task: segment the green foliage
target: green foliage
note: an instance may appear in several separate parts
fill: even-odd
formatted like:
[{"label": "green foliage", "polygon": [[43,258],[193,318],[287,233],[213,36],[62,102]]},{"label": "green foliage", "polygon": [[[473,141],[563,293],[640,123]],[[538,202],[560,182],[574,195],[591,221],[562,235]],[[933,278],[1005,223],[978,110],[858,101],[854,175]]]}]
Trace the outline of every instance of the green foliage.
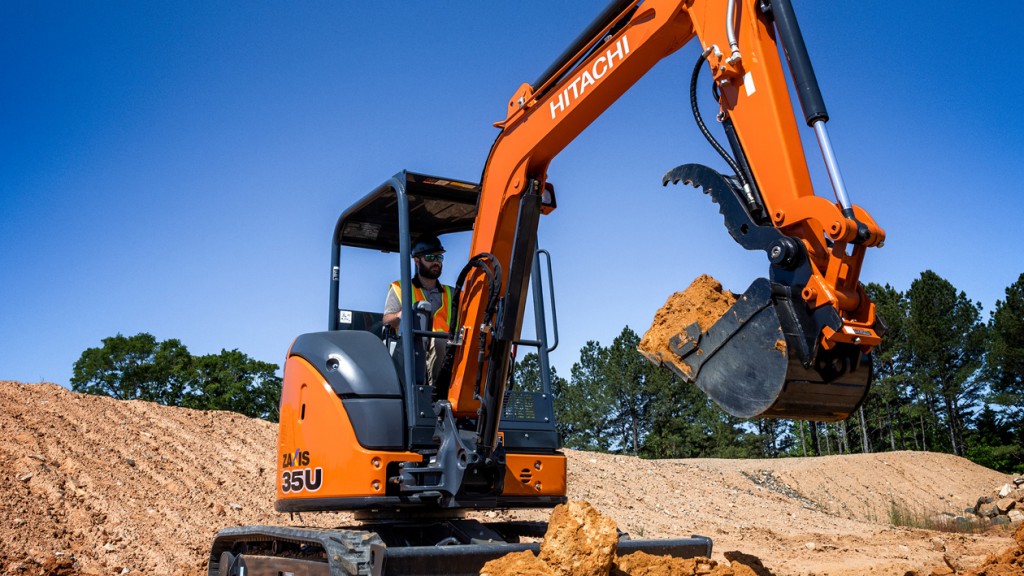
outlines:
[{"label": "green foliage", "polygon": [[914,403],[916,388],[911,375],[910,359],[912,355],[908,342],[908,324],[910,320],[910,305],[906,295],[887,284],[883,287],[874,283],[866,285],[866,291],[876,307],[876,314],[887,327],[882,343],[872,351],[872,362],[874,381],[866,403],[868,415],[876,416],[874,427],[867,422],[856,421],[856,441],[860,444],[862,453],[888,447],[892,450],[908,448],[908,423],[916,422],[922,414],[920,407]]},{"label": "green foliage", "polygon": [[167,405],[203,409],[236,411],[251,417],[277,420],[281,380],[275,374],[279,366],[252,359],[237,350],[223,351],[219,354],[194,357],[180,341],[173,339],[159,342],[147,332],[128,337],[119,334],[102,340],[103,347],[86,349],[73,366],[72,391],[109,396],[123,400],[143,400]]},{"label": "green foliage", "polygon": [[580,360],[572,366],[569,384],[554,389],[556,416],[564,444],[571,448],[606,452],[612,450],[613,446],[611,419],[612,391],[605,385],[603,373],[607,364],[608,351],[595,341],[588,341],[580,353]]},{"label": "green foliage", "polygon": [[[543,387],[542,372],[540,364],[540,359],[537,353],[529,353],[519,362],[514,364],[512,374],[510,388],[520,390],[534,392],[543,392]],[[557,374],[557,370],[551,365],[550,370],[551,385],[553,390],[564,385],[565,381]]]},{"label": "green foliage", "polygon": [[917,508],[913,508],[903,501],[892,499],[888,511],[889,523],[893,526],[956,533],[979,533],[984,531],[984,526],[976,520],[963,517],[957,517],[947,512]]},{"label": "green foliage", "polygon": [[968,432],[966,457],[974,462],[986,467],[1003,472],[1020,474],[1024,473],[1024,441],[1018,433],[1013,423],[990,407],[986,405],[974,420],[974,427]]},{"label": "green foliage", "polygon": [[[704,457],[744,457],[752,454],[753,437],[742,430],[738,420],[725,415],[695,386],[683,382],[667,371],[651,364],[636,351],[640,338],[626,326],[610,346],[605,347],[594,341],[588,342],[581,351],[579,361],[573,365],[569,381],[554,376],[552,385],[558,427],[566,447],[585,450],[622,452],[657,458]],[[517,387],[529,390],[530,382],[539,382],[537,358],[532,353],[516,366],[514,373]]]},{"label": "green foliage", "polygon": [[986,326],[980,322],[981,304],[970,301],[962,291],[958,293],[951,283],[929,270],[912,283],[907,295],[911,312],[907,326],[907,345],[910,350],[910,365],[915,382],[926,403],[937,417],[944,419],[948,437],[943,439],[942,444],[949,447],[954,454],[963,455],[963,433],[965,426],[965,409],[977,401],[981,392],[981,380],[977,377],[982,366],[986,339]]},{"label": "green foliage", "polygon": [[615,444],[621,451],[639,455],[642,442],[651,431],[651,418],[656,389],[659,381],[666,378],[664,372],[656,368],[638,353],[639,336],[627,326],[614,340],[608,351],[605,364],[602,368],[603,383],[609,389],[612,400],[609,408],[612,415],[611,426]]},{"label": "green foliage", "polygon": [[180,341],[174,339],[158,342],[151,334],[141,333],[127,338],[121,334],[103,339],[102,348],[90,348],[84,351],[73,367],[73,375],[70,380],[73,390],[90,394],[105,395],[124,400],[136,399],[170,405],[180,405],[191,368],[192,358],[187,349]]},{"label": "green foliage", "polygon": [[997,302],[990,320],[990,338],[986,372],[991,382],[992,402],[1002,406],[1006,410],[1012,426],[1020,437],[1024,437],[1024,272],[1014,283],[1005,290],[1006,298]]},{"label": "green foliage", "polygon": [[281,389],[281,379],[276,376],[277,365],[252,359],[236,349],[231,351],[223,350],[217,355],[207,355],[196,358],[189,388],[182,404],[186,407],[209,410],[227,410],[277,422]]},{"label": "green foliage", "polygon": [[581,449],[629,452],[656,458],[703,457],[770,457],[898,450],[947,451],[967,457],[980,464],[1004,472],[1024,473],[1024,274],[1006,290],[1006,299],[998,302],[988,325],[980,321],[981,306],[932,271],[924,271],[905,293],[889,285],[868,284],[865,289],[887,329],[882,343],[872,353],[874,382],[862,407],[843,423],[813,423],[766,419],[739,421],[722,412],[697,388],[679,381],[673,374],[646,364],[634,350],[638,337],[627,327],[607,348],[592,340],[584,347],[568,381],[556,385],[556,411],[567,446]]}]

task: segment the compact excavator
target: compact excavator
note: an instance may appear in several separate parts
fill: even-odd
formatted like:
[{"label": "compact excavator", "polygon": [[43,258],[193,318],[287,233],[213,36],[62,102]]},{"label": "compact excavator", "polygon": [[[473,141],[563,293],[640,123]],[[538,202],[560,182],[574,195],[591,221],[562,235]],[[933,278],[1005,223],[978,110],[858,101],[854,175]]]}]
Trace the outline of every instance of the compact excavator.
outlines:
[{"label": "compact excavator", "polygon": [[[658,62],[696,38],[702,49],[691,76],[690,100],[699,129],[730,167],[727,175],[697,163],[669,169],[662,182],[691,184],[718,202],[728,232],[746,250],[763,250],[769,261],[769,277],[756,279],[727,313],[710,328],[682,327],[671,343],[676,373],[698,386],[729,413],[743,417],[775,417],[827,421],[845,418],[861,403],[871,382],[869,355],[884,331],[858,279],[866,248],[882,246],[885,234],[866,211],[850,202],[826,129],[827,113],[790,0],[613,0],[534,82],[522,84],[510,97],[479,183],[401,171],[342,213],[333,232],[327,331],[299,335],[290,347],[285,364],[279,423],[276,510],[280,512],[355,511],[356,526],[330,529],[264,526],[226,528],[215,537],[207,569],[210,575],[474,574],[487,559],[536,547],[545,523],[475,521],[466,511],[552,507],[566,501],[566,460],[555,423],[547,355],[557,342],[557,323],[546,315],[545,293],[554,316],[553,290],[540,280],[551,257],[536,244],[539,221],[558,206],[548,172],[552,158]],[[470,255],[455,284],[449,330],[437,331],[411,292],[410,247],[415,237],[472,231]],[[342,246],[400,253],[402,319],[397,334],[384,329],[381,313],[347,309],[339,302]],[[806,122],[817,137],[835,200],[814,193],[787,82],[791,79]],[[711,540],[698,537],[651,541],[620,536],[619,550],[683,556],[710,555]],[[509,385],[514,348],[535,347],[541,364],[542,390],[519,390]],[[697,105],[697,82],[707,69],[728,150],[707,129]],[[436,385],[426,384],[424,342],[444,338],[447,352]],[[536,340],[521,338],[528,294],[532,287]],[[389,343],[403,342],[392,356]]]}]

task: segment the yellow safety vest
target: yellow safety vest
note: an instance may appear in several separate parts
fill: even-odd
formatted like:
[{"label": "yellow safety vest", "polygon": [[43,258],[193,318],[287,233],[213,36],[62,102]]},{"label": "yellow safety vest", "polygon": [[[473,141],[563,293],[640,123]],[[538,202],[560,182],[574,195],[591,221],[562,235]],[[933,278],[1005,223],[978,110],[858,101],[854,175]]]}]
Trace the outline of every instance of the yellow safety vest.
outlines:
[{"label": "yellow safety vest", "polygon": [[[452,307],[452,287],[441,284],[442,292],[442,305],[433,313],[433,323],[432,330],[436,332],[449,332]],[[421,301],[426,301],[427,299],[422,289],[414,283],[413,288],[414,304]],[[397,280],[391,283],[391,288],[395,293],[400,304],[401,302],[401,290],[400,281]]]}]

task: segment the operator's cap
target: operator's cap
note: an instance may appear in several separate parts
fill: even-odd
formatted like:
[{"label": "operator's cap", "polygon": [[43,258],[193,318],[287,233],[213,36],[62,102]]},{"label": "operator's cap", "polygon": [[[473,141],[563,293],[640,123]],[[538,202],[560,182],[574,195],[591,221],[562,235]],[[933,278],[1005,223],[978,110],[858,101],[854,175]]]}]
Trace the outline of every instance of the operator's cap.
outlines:
[{"label": "operator's cap", "polygon": [[444,253],[445,250],[440,241],[436,236],[428,235],[419,238],[412,246],[411,255],[414,256],[425,253]]}]

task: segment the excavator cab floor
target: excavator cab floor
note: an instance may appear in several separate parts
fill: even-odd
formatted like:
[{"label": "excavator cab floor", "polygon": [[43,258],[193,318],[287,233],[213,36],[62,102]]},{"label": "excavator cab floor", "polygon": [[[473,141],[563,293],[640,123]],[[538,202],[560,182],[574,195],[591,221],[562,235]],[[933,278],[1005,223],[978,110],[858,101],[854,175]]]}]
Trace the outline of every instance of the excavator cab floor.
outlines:
[{"label": "excavator cab floor", "polygon": [[744,418],[767,417],[823,421],[835,421],[847,418],[863,401],[870,383],[870,368],[857,347],[840,344],[830,350],[817,349],[806,362],[799,351],[808,349],[795,306],[803,306],[773,292],[771,283],[765,278],[754,281],[729,310],[704,332],[696,322],[687,326],[668,343],[673,357],[658,356],[642,352],[653,363],[670,369],[685,381],[693,382],[730,415]]}]

